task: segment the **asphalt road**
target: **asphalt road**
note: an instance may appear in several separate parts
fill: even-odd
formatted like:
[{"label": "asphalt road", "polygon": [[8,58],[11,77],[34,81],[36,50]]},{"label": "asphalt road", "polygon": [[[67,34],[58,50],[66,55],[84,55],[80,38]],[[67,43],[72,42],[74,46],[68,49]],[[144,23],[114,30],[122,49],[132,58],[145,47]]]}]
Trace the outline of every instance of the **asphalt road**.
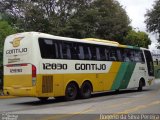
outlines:
[{"label": "asphalt road", "polygon": [[64,101],[58,101],[53,98],[51,98],[46,102],[40,102],[37,98],[25,97],[21,98],[21,97],[16,98],[4,99],[0,99],[0,120],[2,117],[2,120],[6,120],[7,117],[14,118],[14,120],[22,120],[20,119],[29,120],[92,120],[107,119],[111,120],[120,119],[128,119],[133,120],[138,119],[136,120],[143,119],[156,120],[160,120],[160,115],[159,116],[156,114],[160,114],[160,86],[160,82],[156,82],[156,84],[148,88],[145,88],[143,92],[138,92],[135,90],[125,90],[118,92],[120,93],[112,92],[99,93],[92,95],[91,99],[78,100],[66,102]]}]

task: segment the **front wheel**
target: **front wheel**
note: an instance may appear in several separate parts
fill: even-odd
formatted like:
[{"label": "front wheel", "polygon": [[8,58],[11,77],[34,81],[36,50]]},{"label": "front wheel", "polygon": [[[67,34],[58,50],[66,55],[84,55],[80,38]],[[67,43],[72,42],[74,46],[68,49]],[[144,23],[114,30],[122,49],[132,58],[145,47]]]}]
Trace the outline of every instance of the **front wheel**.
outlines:
[{"label": "front wheel", "polygon": [[141,79],[139,82],[139,84],[138,91],[142,91],[143,89],[143,83]]},{"label": "front wheel", "polygon": [[77,90],[78,92],[77,88],[78,89],[75,83],[69,83],[66,88],[65,93],[65,100],[70,101],[75,100],[75,99],[77,96]]}]

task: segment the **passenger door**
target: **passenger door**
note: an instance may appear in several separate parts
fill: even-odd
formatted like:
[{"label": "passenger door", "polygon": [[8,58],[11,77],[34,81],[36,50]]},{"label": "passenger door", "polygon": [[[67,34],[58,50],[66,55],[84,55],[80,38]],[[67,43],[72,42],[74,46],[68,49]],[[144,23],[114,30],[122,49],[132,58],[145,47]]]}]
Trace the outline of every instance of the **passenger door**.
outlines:
[{"label": "passenger door", "polygon": [[144,54],[145,54],[146,61],[148,72],[148,76],[154,76],[154,70],[152,57],[150,51],[146,50],[144,50]]}]

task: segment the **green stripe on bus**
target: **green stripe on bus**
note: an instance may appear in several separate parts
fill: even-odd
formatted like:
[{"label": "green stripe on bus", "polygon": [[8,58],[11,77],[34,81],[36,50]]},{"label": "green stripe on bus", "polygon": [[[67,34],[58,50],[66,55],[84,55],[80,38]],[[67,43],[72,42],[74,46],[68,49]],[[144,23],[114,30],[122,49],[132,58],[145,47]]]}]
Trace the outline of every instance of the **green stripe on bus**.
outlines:
[{"label": "green stripe on bus", "polygon": [[126,72],[128,66],[128,62],[124,62],[126,63],[122,63],[119,69],[116,77],[114,81],[111,89],[114,90],[119,89],[120,86]]},{"label": "green stripe on bus", "polygon": [[121,89],[126,89],[128,85],[132,75],[135,68],[136,63],[132,62],[131,61],[128,65],[126,72],[121,83],[120,88]]}]

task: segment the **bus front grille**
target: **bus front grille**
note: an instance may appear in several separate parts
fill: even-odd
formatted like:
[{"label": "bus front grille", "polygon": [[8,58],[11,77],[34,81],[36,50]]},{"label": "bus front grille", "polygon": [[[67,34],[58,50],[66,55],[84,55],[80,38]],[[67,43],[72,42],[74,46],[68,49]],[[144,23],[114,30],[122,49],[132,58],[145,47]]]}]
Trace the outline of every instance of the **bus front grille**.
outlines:
[{"label": "bus front grille", "polygon": [[53,76],[43,76],[42,81],[42,93],[52,93],[53,91]]}]

